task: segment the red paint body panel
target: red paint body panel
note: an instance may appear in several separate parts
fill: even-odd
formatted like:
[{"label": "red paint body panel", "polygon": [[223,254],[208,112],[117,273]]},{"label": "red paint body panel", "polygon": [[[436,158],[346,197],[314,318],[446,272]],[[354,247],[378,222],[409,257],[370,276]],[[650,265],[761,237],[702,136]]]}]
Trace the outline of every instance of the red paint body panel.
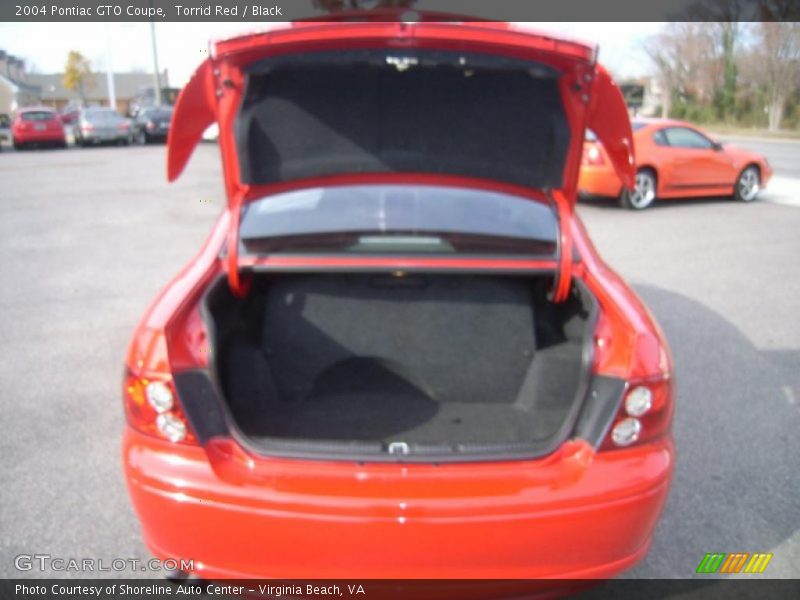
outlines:
[{"label": "red paint body panel", "polygon": [[[245,294],[250,270],[347,269],[488,270],[554,274],[553,300],[565,296],[573,279],[581,279],[600,305],[593,372],[630,381],[652,378],[670,381],[672,361],[662,332],[635,294],[598,256],[573,208],[584,129],[602,116],[602,103],[587,105],[588,81],[619,111],[618,90],[594,63],[594,47],[522,33],[505,24],[361,23],[305,23],[218,43],[179,100],[170,135],[169,178],[179,175],[211,114],[220,124],[220,141],[229,203],[200,252],[151,304],[134,335],[125,364],[132,376],[162,375],[208,366],[208,339],[197,305],[208,284],[226,271],[233,288]],[[148,546],[159,557],[194,559],[197,575],[208,577],[351,578],[458,578],[609,577],[627,568],[645,556],[667,495],[673,469],[674,453],[668,422],[655,438],[623,450],[597,450],[581,439],[567,440],[551,455],[532,460],[431,464],[365,463],[271,458],[249,454],[233,437],[216,437],[201,445],[177,444],[126,427],[122,455],[128,488]],[[345,40],[348,46],[386,44],[478,49],[547,60],[565,70],[561,86],[571,134],[563,188],[546,193],[490,181],[428,174],[346,175],[251,187],[241,184],[231,128],[243,81],[240,66],[269,53],[335,46]],[[237,231],[241,204],[269,194],[303,186],[407,182],[503,191],[537,202],[552,202],[559,217],[562,252],[557,260],[401,256],[381,257],[288,256],[237,257]],[[603,129],[604,140],[614,148],[615,172],[625,180],[631,175],[630,124],[615,113]],[[211,83],[227,82],[218,96]],[[572,262],[574,248],[581,261]]]},{"label": "red paint body panel", "polygon": [[258,462],[258,476],[242,481],[225,475],[225,463],[238,460],[227,456],[226,444],[182,448],[129,430],[125,434],[123,452],[128,485],[148,546],[159,557],[193,558],[201,563],[196,572],[203,577],[358,578],[485,578],[606,577],[632,565],[646,553],[659,514],[665,500],[673,467],[672,443],[666,440],[634,450],[596,454],[583,443],[566,444],[559,453],[539,461],[458,465],[394,465],[311,462],[246,458]]},{"label": "red paint body panel", "polygon": [[623,95],[606,70],[598,66],[592,96],[587,127],[593,131],[604,147],[606,162],[619,179],[624,187],[630,188],[634,185],[635,167],[633,136],[625,102]]},{"label": "red paint body panel", "polygon": [[[656,195],[658,199],[673,199],[703,196],[723,196],[732,194],[735,182],[744,168],[751,164],[758,166],[761,172],[761,186],[766,187],[774,172],[762,155],[730,144],[724,144],[721,150],[694,149],[659,146],[654,140],[654,133],[668,127],[688,128],[708,137],[702,130],[686,122],[663,119],[653,119],[633,134],[635,146],[636,168],[650,168],[656,173],[657,185]],[[580,192],[588,195],[605,196],[618,196],[625,185],[610,161],[606,160],[602,165],[582,165],[578,186]],[[604,143],[585,142],[587,148],[594,146],[608,159],[608,153]]]}]

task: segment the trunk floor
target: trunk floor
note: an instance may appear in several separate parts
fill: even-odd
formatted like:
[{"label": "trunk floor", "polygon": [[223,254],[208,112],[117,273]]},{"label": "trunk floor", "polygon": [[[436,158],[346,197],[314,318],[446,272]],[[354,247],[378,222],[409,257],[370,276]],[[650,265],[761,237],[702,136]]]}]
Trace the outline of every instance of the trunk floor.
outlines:
[{"label": "trunk floor", "polygon": [[287,439],[302,439],[375,442],[382,441],[400,441],[412,444],[506,444],[529,443],[549,437],[563,421],[563,410],[537,410],[536,414],[509,403],[437,402],[422,395],[402,393],[388,393],[348,392],[322,394],[297,402],[275,402],[270,404],[269,415],[260,410],[240,420],[244,432],[253,438],[268,437]]}]

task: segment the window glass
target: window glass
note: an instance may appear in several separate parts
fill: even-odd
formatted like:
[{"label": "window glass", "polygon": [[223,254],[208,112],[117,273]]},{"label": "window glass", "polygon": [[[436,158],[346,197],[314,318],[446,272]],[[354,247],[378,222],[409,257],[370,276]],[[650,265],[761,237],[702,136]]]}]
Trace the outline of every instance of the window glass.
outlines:
[{"label": "window glass", "polygon": [[670,146],[681,148],[708,149],[712,147],[710,140],[698,132],[689,128],[676,127],[664,129],[664,134]]},{"label": "window glass", "polygon": [[48,111],[28,111],[21,114],[22,121],[47,121],[51,120],[55,118],[55,113]]},{"label": "window glass", "polygon": [[240,225],[240,236],[243,252],[248,254],[313,252],[352,253],[427,253],[516,254],[554,255],[557,248],[557,221],[551,208],[545,203],[511,195],[480,190],[420,185],[361,185],[306,189],[273,195],[246,205]]},{"label": "window glass", "polygon": [[121,119],[121,117],[115,110],[111,109],[98,108],[85,111],[85,118],[92,121],[103,122],[113,122]]},{"label": "window glass", "polygon": [[168,108],[149,108],[142,111],[142,116],[147,119],[170,119],[172,115],[172,109]]}]

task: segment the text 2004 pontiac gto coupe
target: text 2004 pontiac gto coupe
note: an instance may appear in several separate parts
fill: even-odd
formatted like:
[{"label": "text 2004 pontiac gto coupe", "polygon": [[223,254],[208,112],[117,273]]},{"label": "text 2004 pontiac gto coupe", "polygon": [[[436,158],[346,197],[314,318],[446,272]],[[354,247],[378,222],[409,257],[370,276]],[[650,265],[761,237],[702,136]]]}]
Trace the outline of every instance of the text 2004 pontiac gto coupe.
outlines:
[{"label": "text 2004 pontiac gto coupe", "polygon": [[585,129],[594,130],[626,186],[634,183],[631,129],[623,98],[589,45],[524,31],[506,23],[430,21],[422,13],[417,21],[296,22],[268,32],[218,42],[180,95],[168,141],[168,178],[178,177],[207,126],[217,121],[228,204],[198,256],[154,300],[134,334],[126,361],[123,459],[128,488],[149,549],[158,556],[191,559],[199,577],[360,578],[603,578],[627,569],[646,554],[669,488],[673,468],[671,355],[659,327],[627,285],[600,260],[574,210]]}]

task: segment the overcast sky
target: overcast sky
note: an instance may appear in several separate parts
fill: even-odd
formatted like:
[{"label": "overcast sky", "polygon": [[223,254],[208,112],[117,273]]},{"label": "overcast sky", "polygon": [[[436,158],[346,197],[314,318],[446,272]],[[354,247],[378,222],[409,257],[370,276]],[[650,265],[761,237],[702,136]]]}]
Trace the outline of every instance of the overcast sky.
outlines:
[{"label": "overcast sky", "polygon": [[[105,70],[110,60],[116,72],[133,70],[152,71],[152,56],[148,23],[0,23],[0,48],[26,61],[31,70],[43,73],[62,72],[69,50],[77,50],[90,59],[96,70]],[[643,40],[660,30],[661,23],[537,23],[532,25],[545,30],[553,30],[599,44],[601,61],[618,77],[633,77],[649,73],[649,63],[642,49]],[[205,55],[209,40],[227,37],[240,32],[263,29],[267,24],[251,23],[183,23],[168,22],[156,24],[159,66],[168,69],[170,86],[182,86]]]}]

